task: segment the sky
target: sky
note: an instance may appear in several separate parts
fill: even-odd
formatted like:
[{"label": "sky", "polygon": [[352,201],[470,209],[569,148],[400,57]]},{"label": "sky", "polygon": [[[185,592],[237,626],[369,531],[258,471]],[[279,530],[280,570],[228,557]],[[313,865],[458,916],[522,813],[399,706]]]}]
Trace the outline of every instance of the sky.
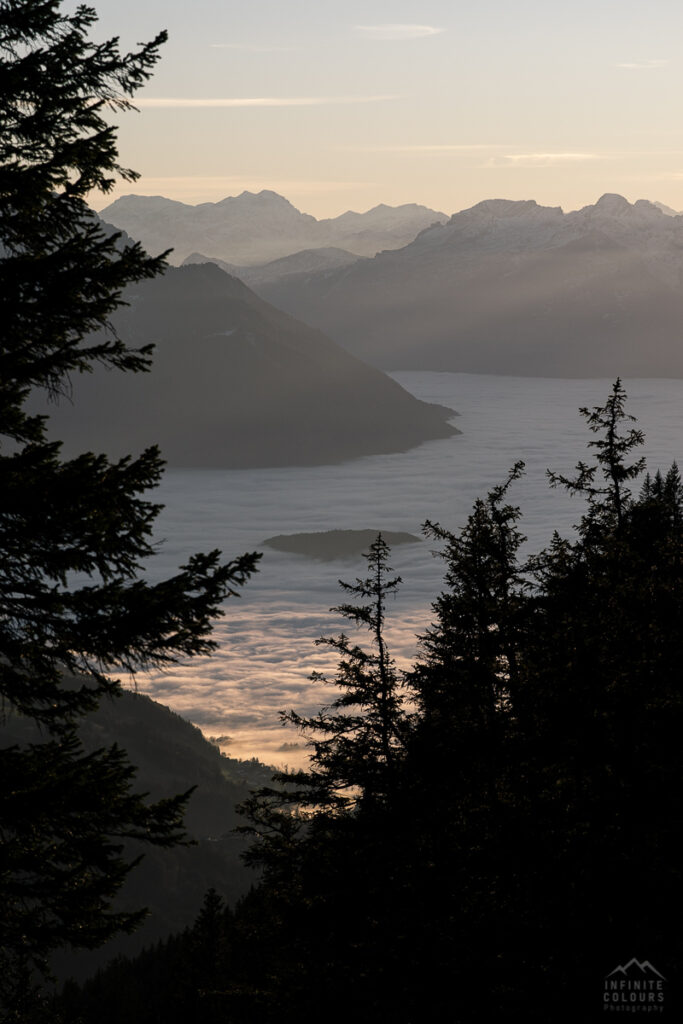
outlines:
[{"label": "sky", "polygon": [[578,0],[571,6],[554,0],[481,0],[477,3],[332,0],[193,0],[90,0],[100,16],[95,38],[118,35],[126,49],[166,28],[170,34],[153,78],[137,95],[138,111],[120,119],[119,149],[122,162],[141,173],[140,181],[92,201],[98,209],[123,193],[162,195],[192,204],[268,188],[286,196],[298,208],[319,218],[384,204],[420,203],[449,215],[487,198],[530,199],[569,211],[594,202],[605,192],[659,201],[683,211],[683,5],[676,0]]}]

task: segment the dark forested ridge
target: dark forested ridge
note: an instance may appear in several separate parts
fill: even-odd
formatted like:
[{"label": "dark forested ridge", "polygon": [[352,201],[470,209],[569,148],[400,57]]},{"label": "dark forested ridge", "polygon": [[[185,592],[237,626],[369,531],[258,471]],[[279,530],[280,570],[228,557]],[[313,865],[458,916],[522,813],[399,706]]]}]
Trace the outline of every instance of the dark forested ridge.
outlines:
[{"label": "dark forested ridge", "polygon": [[369,454],[403,451],[430,439],[450,437],[459,432],[448,422],[454,411],[419,401],[383,373],[359,361],[321,334],[267,304],[240,282],[211,264],[169,268],[161,278],[135,285],[127,294],[128,308],[120,311],[115,319],[118,330],[137,345],[156,345],[150,374],[118,376],[102,370],[73,379],[73,397],[58,404],[32,402],[36,412],[50,412],[51,431],[64,441],[66,451],[80,450],[84,436],[93,448],[118,456],[152,443],[159,444],[170,465],[236,468],[332,463]]},{"label": "dark forested ridge", "polygon": [[522,560],[521,512],[509,499],[524,464],[513,466],[509,478],[476,503],[464,527],[456,532],[428,521],[424,531],[442,546],[446,582],[412,671],[402,674],[393,663],[385,638],[389,599],[401,582],[391,573],[389,548],[380,535],[369,549],[367,576],[344,586],[342,634],[321,641],[339,652],[338,699],[311,718],[285,714],[313,740],[309,769],[276,775],[280,788],[261,787],[244,807],[253,842],[247,859],[264,872],[260,884],[229,912],[216,892],[209,893],[193,928],[133,963],[119,963],[80,990],[70,986],[62,1006],[81,1021],[181,1021],[198,1014],[212,1022],[387,1020],[413,1024],[436,1017],[464,1024],[503,1020],[589,1022],[615,1011],[681,1018],[681,781],[681,660],[683,656],[683,487],[677,468],[650,476],[637,453],[643,435],[628,422],[623,388],[617,381],[604,406],[582,410],[590,430],[589,456],[571,476],[550,474],[550,485],[567,487],[584,501],[575,538],[555,537],[546,550]]}]

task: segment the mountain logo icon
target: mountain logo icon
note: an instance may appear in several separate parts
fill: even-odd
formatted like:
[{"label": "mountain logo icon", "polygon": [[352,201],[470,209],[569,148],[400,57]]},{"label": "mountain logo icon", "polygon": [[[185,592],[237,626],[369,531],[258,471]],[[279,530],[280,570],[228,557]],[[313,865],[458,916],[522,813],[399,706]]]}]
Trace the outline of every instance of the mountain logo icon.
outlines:
[{"label": "mountain logo icon", "polygon": [[626,978],[632,979],[637,978],[656,977],[662,980],[666,980],[662,974],[648,961],[639,962],[636,958],[633,958],[624,965],[619,965],[605,977],[610,979],[616,975],[621,975]]}]

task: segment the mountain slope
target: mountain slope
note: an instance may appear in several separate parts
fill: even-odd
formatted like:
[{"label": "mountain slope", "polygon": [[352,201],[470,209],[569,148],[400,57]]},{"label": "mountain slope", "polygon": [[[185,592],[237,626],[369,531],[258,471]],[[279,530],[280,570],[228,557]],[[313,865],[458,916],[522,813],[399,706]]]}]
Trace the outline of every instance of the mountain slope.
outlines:
[{"label": "mountain slope", "polygon": [[[213,885],[233,904],[254,883],[254,872],[246,868],[239,857],[247,842],[230,831],[243,822],[235,812],[235,805],[247,798],[251,789],[269,783],[272,772],[257,762],[242,762],[225,757],[203,737],[199,729],[149,698],[125,690],[117,700],[106,701],[79,723],[79,734],[87,752],[118,744],[136,767],[135,791],[149,793],[152,800],[163,799],[196,787],[190,799],[185,820],[188,833],[197,844],[165,850],[129,842],[128,857],[144,854],[142,862],[130,874],[116,900],[116,907],[132,910],[147,906],[151,912],[139,930],[129,936],[120,935],[95,952],[59,954],[54,961],[59,974],[84,976],[118,953],[132,955],[148,944],[183,928],[194,920],[206,890]],[[0,725],[0,741],[3,746],[45,741],[31,721],[8,715]]]},{"label": "mountain slope", "polygon": [[485,201],[420,234],[411,245],[344,268],[256,286],[260,294],[276,305],[322,329],[361,358],[388,369],[422,369],[566,376],[683,376],[683,217],[667,216],[646,200],[631,204],[619,196],[606,195],[595,205],[569,214],[531,202]]},{"label": "mountain slope", "polygon": [[209,263],[168,270],[164,277],[137,285],[128,295],[130,306],[117,315],[119,334],[134,346],[157,342],[152,373],[134,375],[97,371],[74,381],[74,404],[35,405],[36,411],[49,412],[51,435],[64,441],[67,454],[88,448],[118,457],[157,442],[171,465],[239,468],[263,466],[327,464],[364,455],[402,451],[428,440],[452,436],[459,432],[447,422],[453,411],[417,400],[386,375],[358,361],[320,333],[296,321],[261,300],[243,284]]},{"label": "mountain slope", "polygon": [[371,256],[385,248],[391,249],[406,245],[422,230],[435,222],[448,220],[446,215],[415,204],[393,207],[381,205],[362,214],[350,211],[336,218],[320,221],[299,211],[283,197],[272,191],[264,190],[257,194],[248,192],[213,203],[205,203],[193,206],[164,198],[131,195],[122,197],[101,211],[102,217],[141,242],[152,254],[172,247],[171,262],[178,264],[193,252],[207,253],[227,263],[248,265],[264,263],[307,249],[326,247],[342,247],[357,255]]}]

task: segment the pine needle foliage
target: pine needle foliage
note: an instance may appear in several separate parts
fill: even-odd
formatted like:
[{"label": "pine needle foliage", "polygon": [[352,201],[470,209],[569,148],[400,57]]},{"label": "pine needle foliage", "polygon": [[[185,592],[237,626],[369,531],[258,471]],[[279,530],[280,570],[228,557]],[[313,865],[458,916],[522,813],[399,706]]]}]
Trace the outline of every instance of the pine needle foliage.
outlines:
[{"label": "pine needle foliage", "polygon": [[57,0],[0,0],[0,698],[4,715],[24,715],[41,728],[33,745],[0,749],[0,870],[2,1003],[8,1020],[41,1019],[35,970],[45,970],[49,953],[59,945],[96,946],[117,930],[133,928],[141,913],[112,910],[112,901],[132,863],[122,847],[126,837],[165,846],[183,839],[182,810],[187,794],[151,805],[133,789],[134,770],[116,747],[85,756],[75,733],[79,718],[105,696],[121,692],[115,675],[212,651],[211,624],[226,597],[234,595],[256,567],[256,555],[244,555],[225,564],[217,551],[194,555],[173,577],[151,585],[144,577],[144,563],[155,551],[151,532],[160,506],[143,496],[158,483],[164,464],[156,447],[114,462],[91,452],[63,460],[59,442],[48,439],[48,418],[29,412],[28,399],[37,391],[56,400],[78,400],[78,377],[99,363],[113,370],[135,372],[150,370],[151,348],[134,349],[116,335],[110,316],[125,303],[124,287],[162,272],[166,262],[103,227],[86,203],[92,190],[110,191],[118,177],[133,182],[138,175],[119,164],[114,116],[133,109],[132,96],[150,78],[165,32],[131,53],[121,52],[117,38],[98,43],[88,38],[97,16],[91,7],[64,8]]}]

